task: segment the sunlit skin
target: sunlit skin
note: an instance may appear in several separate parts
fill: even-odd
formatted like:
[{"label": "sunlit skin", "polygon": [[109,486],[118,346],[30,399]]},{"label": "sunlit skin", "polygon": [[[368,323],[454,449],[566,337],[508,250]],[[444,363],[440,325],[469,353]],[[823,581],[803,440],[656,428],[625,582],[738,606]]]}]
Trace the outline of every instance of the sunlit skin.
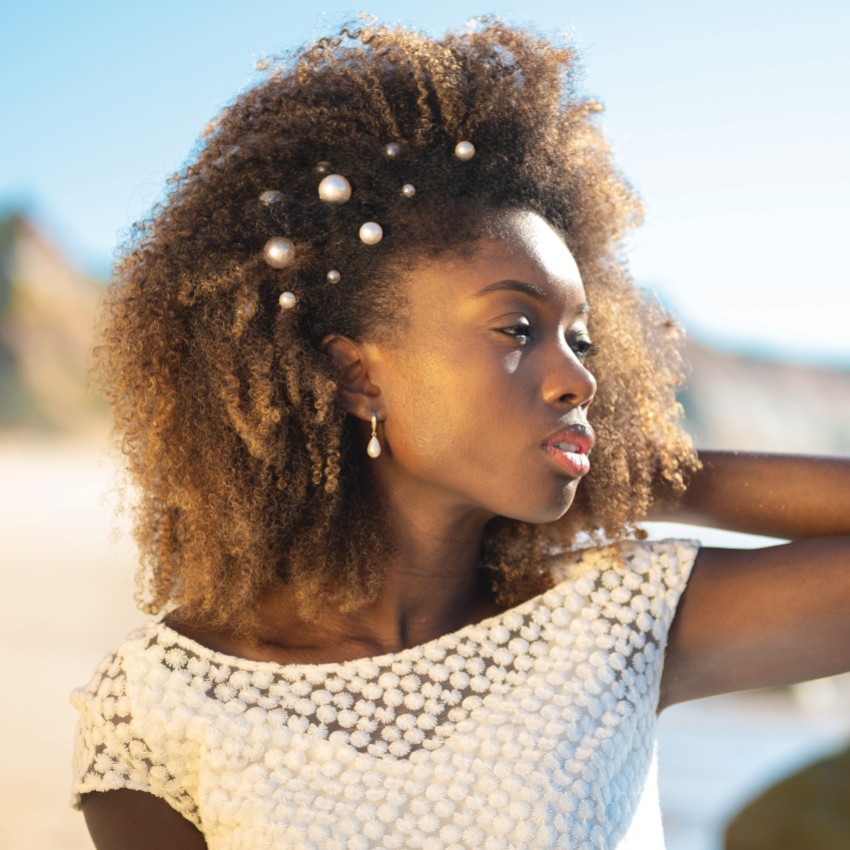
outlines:
[{"label": "sunlit skin", "polygon": [[[515,213],[501,218],[500,239],[483,238],[473,258],[425,263],[409,276],[407,322],[402,340],[396,344],[366,343],[358,347],[368,370],[365,400],[356,393],[345,394],[355,416],[371,403],[378,414],[384,451],[373,467],[375,485],[407,522],[426,511],[433,532],[469,526],[479,537],[484,523],[498,515],[538,523],[559,519],[571,504],[580,478],[561,469],[541,447],[547,437],[568,425],[586,424],[586,412],[597,387],[588,365],[591,348],[586,299],[577,265],[562,239],[541,218],[529,213]],[[342,359],[354,353],[335,351]]]},{"label": "sunlit skin", "polygon": [[[373,410],[378,416],[382,454],[369,465],[372,481],[388,507],[386,531],[396,545],[383,592],[376,603],[314,623],[300,620],[287,589],[270,590],[260,607],[265,629],[260,644],[177,620],[179,630],[212,648],[243,657],[287,663],[322,663],[382,654],[428,641],[499,611],[477,568],[484,526],[492,517],[505,516],[532,522],[554,521],[568,511],[581,480],[545,450],[546,439],[566,425],[582,425],[595,392],[591,352],[592,324],[578,268],[562,238],[543,219],[526,211],[496,215],[472,255],[416,263],[404,281],[407,306],[403,330],[389,341],[328,336],[324,347],[340,377],[340,404],[361,423],[364,452]],[[847,459],[701,453],[704,465],[678,508],[657,511],[656,519],[677,520],[795,539],[788,545],[757,550],[702,549],[677,612],[666,653],[660,708],[689,699],[764,685],[777,685],[850,670],[850,463]],[[86,795],[83,811],[98,848],[205,848],[204,836],[163,801],[141,792],[124,790]]]}]

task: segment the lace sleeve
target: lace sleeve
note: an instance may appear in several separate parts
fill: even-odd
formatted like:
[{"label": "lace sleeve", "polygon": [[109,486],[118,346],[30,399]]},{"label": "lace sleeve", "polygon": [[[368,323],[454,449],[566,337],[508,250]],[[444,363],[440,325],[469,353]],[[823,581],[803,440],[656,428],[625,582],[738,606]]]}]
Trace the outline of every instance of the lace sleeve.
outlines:
[{"label": "lace sleeve", "polygon": [[637,564],[646,586],[641,589],[655,600],[651,608],[654,636],[663,650],[666,645],[668,633],[677,609],[679,600],[687,585],[693,565],[699,550],[699,543],[692,540],[667,539],[654,541],[631,542],[625,546],[624,553],[627,561]]},{"label": "lace sleeve", "polygon": [[594,630],[605,632],[604,642],[617,646],[615,664],[635,667],[649,686],[657,689],[660,682],[668,635],[681,595],[687,584],[699,547],[695,541],[670,539],[658,541],[625,540],[602,547],[592,547],[567,553],[557,566],[571,597],[581,600],[573,605],[581,616],[594,623]]},{"label": "lace sleeve", "polygon": [[197,807],[191,795],[178,784],[168,765],[167,746],[160,752],[153,750],[146,736],[137,727],[133,712],[144,714],[144,706],[133,706],[126,672],[121,654],[112,654],[106,658],[88,686],[74,691],[72,701],[79,713],[74,752],[73,767],[72,806],[80,808],[82,794],[122,789],[143,791],[162,798],[200,829],[200,823]]}]

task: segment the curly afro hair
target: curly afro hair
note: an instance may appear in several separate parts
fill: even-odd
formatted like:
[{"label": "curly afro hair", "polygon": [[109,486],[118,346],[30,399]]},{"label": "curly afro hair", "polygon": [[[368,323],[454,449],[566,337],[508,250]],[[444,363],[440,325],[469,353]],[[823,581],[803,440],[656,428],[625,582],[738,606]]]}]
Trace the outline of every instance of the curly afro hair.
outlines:
[{"label": "curly afro hair", "polygon": [[[633,285],[618,251],[619,238],[640,219],[640,204],[615,168],[593,117],[601,106],[577,92],[574,51],[497,21],[483,20],[474,31],[433,39],[416,32],[380,27],[349,29],[266,66],[261,81],[238,96],[211,126],[193,160],[173,179],[166,200],[135,228],[106,299],[98,362],[138,498],[132,509],[141,554],[138,601],[150,613],[179,605],[183,616],[250,634],[256,606],[266,589],[284,582],[305,616],[358,607],[380,593],[388,545],[381,532],[381,508],[366,484],[362,446],[352,447],[353,424],[337,403],[337,379],[320,343],[332,331],[357,339],[404,328],[404,299],[395,274],[403,260],[469,251],[478,236],[475,213],[517,208],[537,212],[562,234],[580,266],[601,350],[593,362],[600,389],[589,413],[599,437],[592,467],[572,508],[559,522],[535,526],[499,517],[487,526],[481,557],[500,602],[511,605],[550,585],[545,553],[571,544],[579,532],[615,537],[628,532],[658,497],[676,497],[697,462],[675,397],[682,370],[675,325]],[[348,204],[320,203],[316,186],[328,169],[346,175],[354,191]],[[271,268],[262,258],[266,240],[285,233],[295,242],[296,259],[286,270]],[[384,240],[365,250],[356,234],[367,219],[383,223]],[[473,140],[478,153],[466,163],[451,155],[458,140]],[[277,299],[283,289],[298,293],[297,309],[282,312]],[[417,187],[413,200],[398,191],[408,181]],[[328,269],[340,270],[339,282],[328,281]],[[386,144],[398,144],[397,156],[386,156]]]}]

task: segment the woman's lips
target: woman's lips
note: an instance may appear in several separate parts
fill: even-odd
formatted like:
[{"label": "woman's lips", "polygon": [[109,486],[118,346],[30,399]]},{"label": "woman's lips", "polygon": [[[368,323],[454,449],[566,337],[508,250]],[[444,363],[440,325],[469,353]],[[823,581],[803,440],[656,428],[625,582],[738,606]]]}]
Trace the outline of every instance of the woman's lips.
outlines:
[{"label": "woman's lips", "polygon": [[588,455],[593,446],[595,439],[592,429],[587,425],[582,424],[563,428],[546,439],[542,447],[567,474],[574,477],[580,477],[586,475],[590,469],[590,463]]},{"label": "woman's lips", "polygon": [[562,469],[570,475],[576,477],[580,477],[586,475],[590,469],[590,462],[586,454],[577,451],[564,448],[557,444],[548,443],[543,446],[546,451],[558,464]]}]

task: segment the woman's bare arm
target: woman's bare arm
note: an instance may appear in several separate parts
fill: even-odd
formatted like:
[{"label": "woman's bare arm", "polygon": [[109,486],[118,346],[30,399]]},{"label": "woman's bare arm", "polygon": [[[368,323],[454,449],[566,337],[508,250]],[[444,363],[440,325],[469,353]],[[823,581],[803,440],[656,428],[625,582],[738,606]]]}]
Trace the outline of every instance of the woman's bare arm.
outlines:
[{"label": "woman's bare arm", "polygon": [[670,633],[663,676],[660,708],[687,700],[751,688],[782,685],[850,670],[850,537],[835,537],[794,542],[786,545],[752,550],[703,549],[698,555],[689,584],[682,597]]},{"label": "woman's bare arm", "polygon": [[850,458],[719,451],[699,451],[703,469],[695,474],[681,503],[674,508],[660,507],[654,510],[651,519],[696,524],[793,540],[797,539],[850,533]]},{"label": "woman's bare arm", "polygon": [[670,632],[662,686],[661,708],[682,701],[741,689],[786,684],[850,670],[850,463],[847,459],[707,452],[701,455],[706,468],[697,475],[679,510],[660,513],[658,517],[792,539],[797,542],[755,550],[702,549]]},{"label": "woman's bare arm", "polygon": [[125,789],[88,793],[82,797],[82,810],[96,850],[202,850],[206,850],[207,845],[201,832],[163,800],[149,793]]}]

